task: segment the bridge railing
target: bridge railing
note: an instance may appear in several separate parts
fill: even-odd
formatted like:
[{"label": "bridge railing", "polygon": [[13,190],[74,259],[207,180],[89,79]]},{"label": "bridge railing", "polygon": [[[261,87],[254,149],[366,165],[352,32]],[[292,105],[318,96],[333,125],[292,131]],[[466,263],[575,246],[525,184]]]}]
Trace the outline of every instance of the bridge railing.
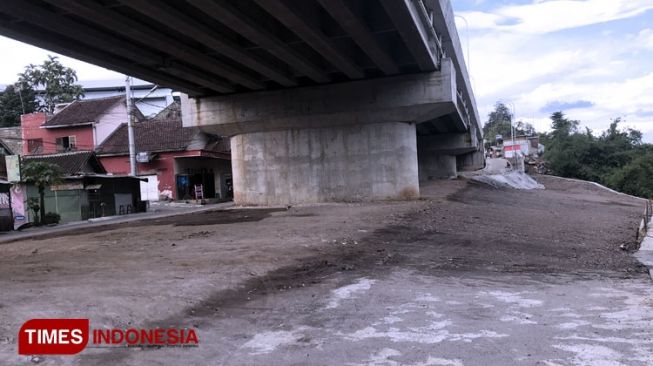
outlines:
[{"label": "bridge railing", "polygon": [[444,52],[442,44],[442,37],[436,32],[434,24],[434,15],[433,11],[429,9],[426,5],[423,0],[412,0],[418,10],[418,13],[421,21],[428,32],[428,40],[433,47],[432,51],[434,55],[437,62],[437,69],[439,70],[441,66],[441,61],[444,56]]},{"label": "bridge railing", "polygon": [[466,126],[469,127],[471,123],[471,119],[468,104],[466,100],[460,90],[457,90],[457,101],[458,109],[460,110],[463,121]]}]

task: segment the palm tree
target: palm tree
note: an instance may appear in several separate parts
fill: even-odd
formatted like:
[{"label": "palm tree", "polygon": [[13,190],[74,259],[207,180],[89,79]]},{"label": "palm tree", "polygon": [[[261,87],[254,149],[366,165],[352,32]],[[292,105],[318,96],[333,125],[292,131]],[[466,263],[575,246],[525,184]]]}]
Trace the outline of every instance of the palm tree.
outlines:
[{"label": "palm tree", "polygon": [[40,207],[40,219],[39,221],[42,225],[45,221],[45,213],[46,213],[44,201],[45,192],[45,188],[54,184],[60,183],[62,179],[63,173],[60,167],[55,164],[44,162],[29,162],[22,169],[22,175],[24,182],[34,184],[37,188],[39,193]]}]

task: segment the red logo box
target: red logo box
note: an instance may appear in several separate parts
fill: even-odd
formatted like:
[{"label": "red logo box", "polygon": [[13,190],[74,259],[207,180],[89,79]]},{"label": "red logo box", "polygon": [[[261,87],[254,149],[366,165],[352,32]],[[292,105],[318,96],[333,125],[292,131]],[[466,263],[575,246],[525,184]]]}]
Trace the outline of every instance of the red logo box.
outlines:
[{"label": "red logo box", "polygon": [[72,355],[81,352],[86,346],[89,340],[89,319],[31,319],[24,323],[19,331],[18,340],[18,353],[22,355]]}]

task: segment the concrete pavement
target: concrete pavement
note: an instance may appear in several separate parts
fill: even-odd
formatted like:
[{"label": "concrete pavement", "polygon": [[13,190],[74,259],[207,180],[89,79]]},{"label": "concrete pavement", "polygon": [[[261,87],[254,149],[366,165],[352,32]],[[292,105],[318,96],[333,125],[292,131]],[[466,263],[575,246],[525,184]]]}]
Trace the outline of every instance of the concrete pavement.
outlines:
[{"label": "concrete pavement", "polygon": [[640,246],[639,250],[636,254],[637,259],[641,262],[648,267],[650,276],[653,278],[653,229],[651,226],[653,220],[651,220],[648,225],[649,229]]},{"label": "concrete pavement", "polygon": [[[569,276],[494,275],[490,276],[447,276],[436,278],[408,270],[398,270],[386,275],[352,278],[326,293],[309,290],[300,290],[291,296],[276,296],[263,302],[252,302],[246,306],[257,314],[243,318],[209,322],[205,327],[217,327],[223,330],[220,336],[205,341],[216,346],[213,354],[216,364],[233,365],[305,364],[320,365],[562,365],[653,365],[653,315],[650,311],[653,300],[653,287],[648,280],[638,279],[626,280],[593,278],[581,279]],[[286,312],[272,311],[281,308],[291,311],[294,316],[288,317]]]}]

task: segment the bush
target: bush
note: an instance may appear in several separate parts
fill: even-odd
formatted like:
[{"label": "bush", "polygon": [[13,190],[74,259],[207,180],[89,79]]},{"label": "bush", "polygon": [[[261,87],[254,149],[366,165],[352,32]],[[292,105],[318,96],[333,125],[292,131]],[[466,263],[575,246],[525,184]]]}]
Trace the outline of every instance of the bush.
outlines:
[{"label": "bush", "polygon": [[622,192],[650,199],[653,198],[653,153],[648,153],[637,157],[630,163],[620,168],[613,171],[611,175],[606,178],[607,185]]},{"label": "bush", "polygon": [[59,214],[57,213],[51,212],[49,212],[45,214],[44,223],[45,225],[52,224],[57,224],[60,222],[61,218]]}]

